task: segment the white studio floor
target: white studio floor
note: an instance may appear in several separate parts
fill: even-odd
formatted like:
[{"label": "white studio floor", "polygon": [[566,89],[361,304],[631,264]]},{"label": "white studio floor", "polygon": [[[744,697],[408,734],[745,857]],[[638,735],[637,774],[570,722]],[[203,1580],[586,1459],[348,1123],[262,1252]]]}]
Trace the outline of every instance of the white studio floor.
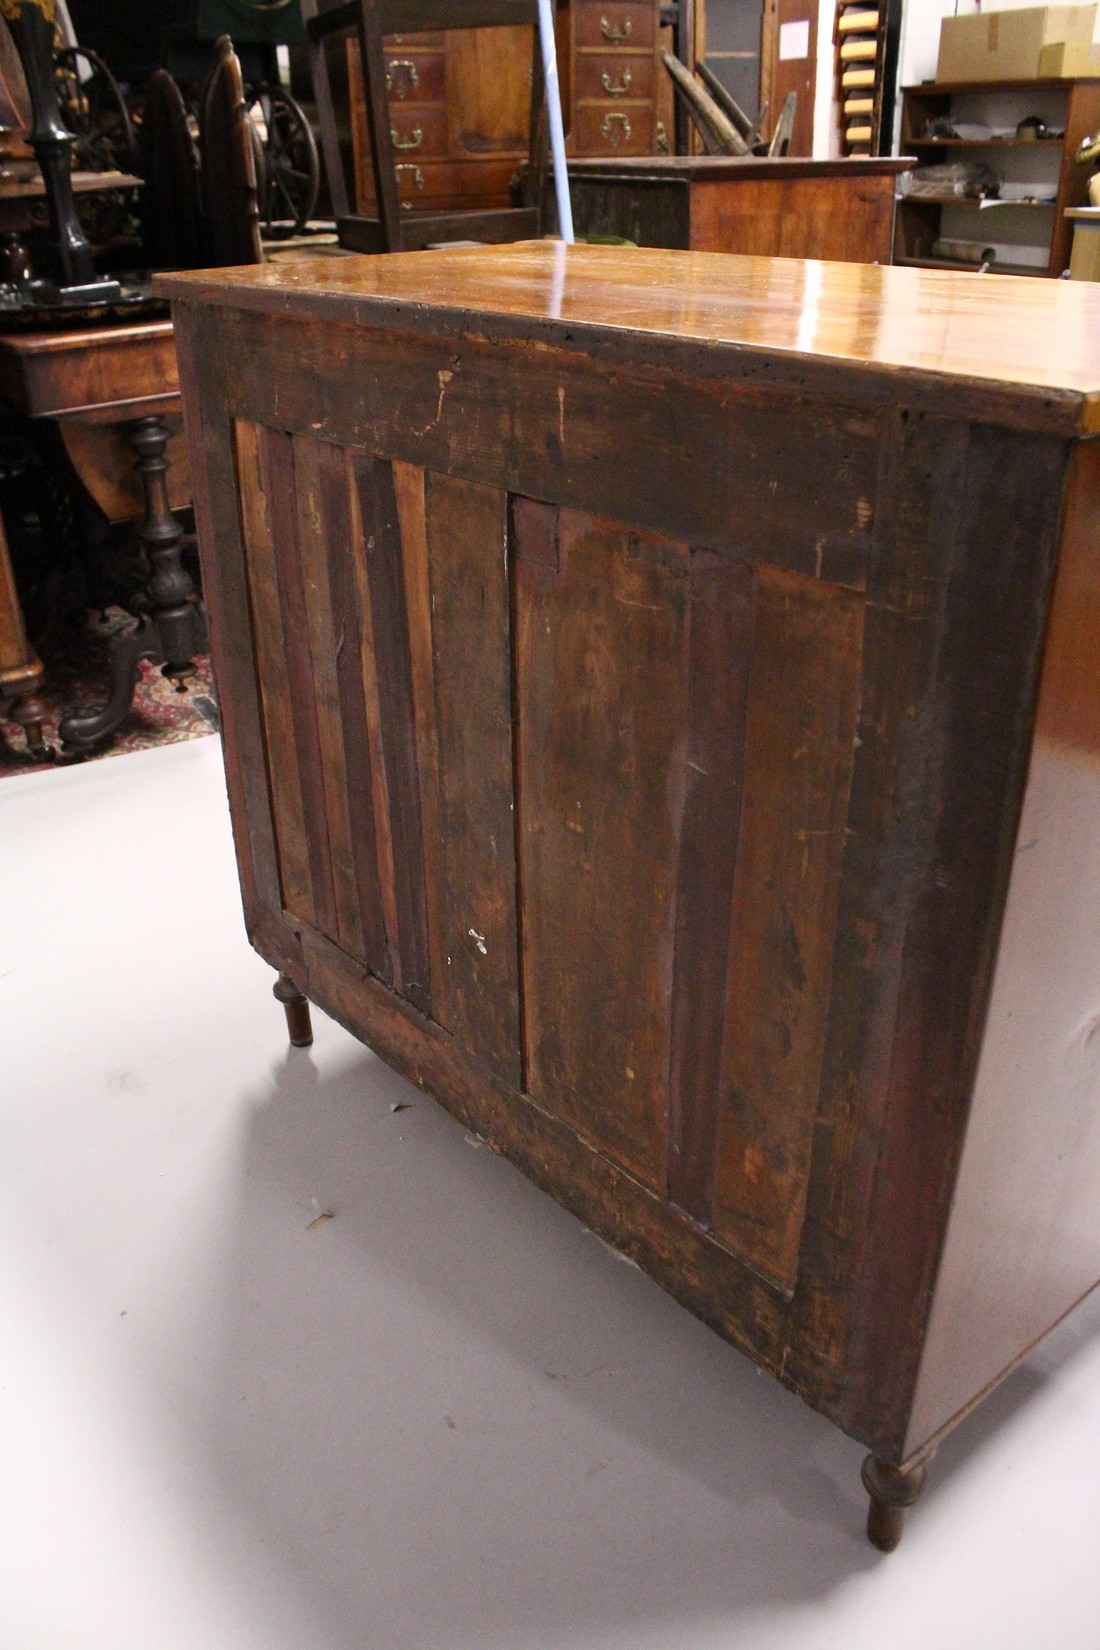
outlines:
[{"label": "white studio floor", "polygon": [[217,739],[0,782],[0,1650],[761,1650],[1100,1650],[1100,1299],[1093,1297],[943,1446],[901,1549],[884,1558],[864,1543],[859,1448],[750,1365],[316,1010],[314,1049],[289,1051],[270,971],[247,947],[239,910]]}]

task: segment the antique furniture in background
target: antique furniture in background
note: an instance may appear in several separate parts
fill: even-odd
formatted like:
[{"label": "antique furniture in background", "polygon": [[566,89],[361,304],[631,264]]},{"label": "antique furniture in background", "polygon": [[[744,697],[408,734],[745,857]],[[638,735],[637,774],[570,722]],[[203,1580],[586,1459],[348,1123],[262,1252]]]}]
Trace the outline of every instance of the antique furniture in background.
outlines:
[{"label": "antique furniture in background", "polygon": [[[462,237],[501,242],[540,234],[540,191],[545,175],[544,82],[536,23],[537,0],[387,0],[380,6],[370,0],[324,7],[315,0],[300,0],[307,33],[322,145],[342,243],[357,250],[393,251]],[[432,193],[449,194],[442,175],[438,191],[429,157],[474,148],[482,162],[503,144],[507,152],[521,141],[528,160],[523,206],[508,197],[486,204],[482,176],[477,177],[464,210],[433,210]],[[357,212],[348,214],[346,186],[338,149],[328,52],[333,40],[342,40],[353,30],[366,149],[360,136],[356,142],[357,173],[366,159],[374,190],[356,184]],[[412,56],[402,58],[386,48],[384,36],[404,52],[403,35],[414,32],[420,44]],[[526,80],[511,51],[516,38],[522,39],[530,69]],[[390,106],[412,93],[408,122],[403,123]],[[490,133],[469,130],[491,108]],[[421,80],[432,88],[432,108],[421,104]],[[413,200],[424,202],[426,212],[411,212]],[[502,51],[497,37],[506,29]],[[353,135],[361,121],[353,116]]]},{"label": "antique furniture in background", "polygon": [[[512,203],[522,163],[531,153],[529,65],[532,51],[531,31],[526,27],[459,32],[405,33],[385,40],[389,117],[399,161],[398,197],[407,210],[499,209]],[[661,119],[663,74],[658,71],[657,46],[664,13],[655,0],[621,0],[609,7],[600,0],[576,0],[556,13],[562,101],[570,155],[652,154],[672,147],[672,123]],[[348,42],[355,186],[358,213],[375,211],[371,142],[358,44]],[[682,50],[691,51],[695,13],[687,0],[677,11],[677,38]],[[663,32],[672,38],[672,16]]]},{"label": "antique furniture in background", "polygon": [[263,257],[260,233],[257,177],[252,125],[249,119],[240,62],[227,35],[216,42],[214,65],[204,87],[199,114],[200,187],[203,221],[204,258],[208,266],[218,267],[261,262]]},{"label": "antique furniture in background", "polygon": [[1077,283],[546,243],[163,277],[174,311],[246,927],[304,1032],[304,992],[462,1119],[720,1332],[870,1450],[871,1538],[889,1548],[937,1440],[1100,1279],[1100,290]]},{"label": "antique furniture in background", "polygon": [[[182,530],[170,510],[167,484],[169,429],[166,420],[179,413],[178,374],[171,322],[164,320],[54,332],[0,335],[0,398],[7,408],[33,420],[47,420],[57,426],[77,473],[110,520],[131,514],[132,497],[127,478],[118,474],[117,431],[123,428],[130,449],[129,462],[140,476],[143,511],[139,534],[151,567],[148,593],[150,608],[132,635],[114,640],[111,650],[111,688],[108,702],[98,714],[66,718],[59,729],[67,751],[88,751],[114,731],[129,708],[140,658],[162,663],[167,674],[185,675],[193,656],[205,648],[205,625],[192,582],[180,560]],[[184,470],[176,475],[177,497],[187,495]]]},{"label": "antique furniture in background", "polygon": [[[898,205],[894,262],[931,268],[959,267],[943,253],[970,243],[980,252],[987,244],[996,250],[995,270],[1002,273],[1059,277],[1069,263],[1070,231],[1064,215],[1067,208],[1088,204],[1088,173],[1074,161],[1083,138],[1100,128],[1100,79],[1092,79],[1004,82],[928,83],[903,89],[901,148],[924,166],[966,162],[981,164],[1018,187],[1034,183],[1048,204],[1020,203],[981,209],[978,200],[964,201],[945,192],[939,200],[903,196]],[[1064,128],[1064,136],[1021,137],[1016,125],[1036,114],[1051,128]],[[978,125],[1002,135],[980,139],[970,135]],[[964,125],[963,135],[951,136],[957,121]]]},{"label": "antique furniture in background", "polygon": [[798,158],[668,157],[572,161],[569,167],[575,226],[578,235],[619,236],[643,246],[889,264],[893,247],[896,180],[913,164],[911,160],[877,158],[822,161]]}]

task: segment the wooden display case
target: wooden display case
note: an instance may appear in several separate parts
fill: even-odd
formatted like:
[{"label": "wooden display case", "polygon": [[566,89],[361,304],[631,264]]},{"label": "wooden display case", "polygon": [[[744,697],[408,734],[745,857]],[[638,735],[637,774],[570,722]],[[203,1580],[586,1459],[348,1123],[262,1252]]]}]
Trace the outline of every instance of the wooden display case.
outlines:
[{"label": "wooden display case", "polygon": [[[1070,234],[1064,215],[1067,208],[1087,204],[1088,169],[1075,165],[1074,155],[1084,137],[1100,128],[1100,79],[931,83],[904,88],[900,148],[924,166],[977,160],[1011,181],[1027,182],[1030,177],[1049,198],[1045,203],[1021,202],[985,207],[952,199],[930,200],[900,196],[896,221],[894,262],[922,267],[961,267],[935,250],[945,242],[987,243],[999,251],[994,266],[1000,273],[1058,277],[1069,266]],[[986,121],[1012,128],[1012,136],[981,140],[928,135],[928,123],[938,120]],[[1024,140],[1014,135],[1018,122],[1035,113],[1065,135]]]}]

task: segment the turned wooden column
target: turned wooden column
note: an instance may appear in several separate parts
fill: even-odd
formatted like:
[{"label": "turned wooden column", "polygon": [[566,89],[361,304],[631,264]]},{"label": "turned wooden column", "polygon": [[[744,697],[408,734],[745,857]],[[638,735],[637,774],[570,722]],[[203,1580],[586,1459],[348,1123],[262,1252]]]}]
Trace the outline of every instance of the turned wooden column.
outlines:
[{"label": "turned wooden column", "polygon": [[884,1552],[893,1551],[899,1544],[903,1533],[907,1511],[920,1498],[926,1485],[927,1471],[924,1463],[905,1469],[889,1464],[870,1454],[863,1463],[862,1480],[870,1498],[867,1522],[867,1535],[872,1544]]},{"label": "turned wooden column", "polygon": [[0,702],[10,701],[9,716],[24,729],[29,750],[36,756],[44,758],[49,754],[42,735],[46,707],[39,694],[43,679],[43,667],[36,653],[28,641],[11,565],[6,535],[0,521]]},{"label": "turned wooden column", "polygon": [[302,1047],[311,1045],[313,1040],[309,1002],[290,977],[281,972],[273,988],[273,996],[284,1006],[289,1039],[293,1046]]}]

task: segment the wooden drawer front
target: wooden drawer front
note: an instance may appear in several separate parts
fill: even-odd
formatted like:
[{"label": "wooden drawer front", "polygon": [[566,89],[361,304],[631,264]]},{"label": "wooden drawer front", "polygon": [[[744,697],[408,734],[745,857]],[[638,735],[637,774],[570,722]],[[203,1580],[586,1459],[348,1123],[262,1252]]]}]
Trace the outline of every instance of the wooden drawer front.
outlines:
[{"label": "wooden drawer front", "polygon": [[635,3],[631,0],[610,0],[605,4],[598,0],[580,0],[575,7],[574,38],[576,47],[581,50],[596,48],[601,50],[652,51],[656,40],[658,10],[656,5]]},{"label": "wooden drawer front", "polygon": [[645,101],[652,99],[656,76],[653,55],[593,54],[578,55],[575,70],[575,96],[578,103],[593,101],[617,103],[632,101]]},{"label": "wooden drawer front", "polygon": [[408,47],[418,50],[433,48],[443,50],[445,43],[445,34],[441,31],[410,34],[392,34],[384,37],[384,47],[387,52],[397,53],[402,49]]},{"label": "wooden drawer front", "polygon": [[[515,204],[510,186],[517,169],[516,159],[496,160],[484,163],[443,160],[419,162],[410,157],[399,163],[398,179],[399,199],[411,210],[509,207]],[[369,176],[359,198],[359,210],[374,211],[375,198],[372,183]]]},{"label": "wooden drawer front", "polygon": [[426,156],[445,157],[447,145],[447,125],[444,110],[437,108],[408,108],[391,103],[391,131],[396,160],[419,160]]},{"label": "wooden drawer front", "polygon": [[385,54],[388,92],[391,105],[406,103],[410,104],[443,103],[445,92],[444,52],[440,51],[418,51],[401,48]]},{"label": "wooden drawer front", "polygon": [[586,156],[603,155],[652,154],[655,148],[655,113],[652,105],[605,102],[607,103],[578,105],[575,111],[572,136],[577,154]]}]

